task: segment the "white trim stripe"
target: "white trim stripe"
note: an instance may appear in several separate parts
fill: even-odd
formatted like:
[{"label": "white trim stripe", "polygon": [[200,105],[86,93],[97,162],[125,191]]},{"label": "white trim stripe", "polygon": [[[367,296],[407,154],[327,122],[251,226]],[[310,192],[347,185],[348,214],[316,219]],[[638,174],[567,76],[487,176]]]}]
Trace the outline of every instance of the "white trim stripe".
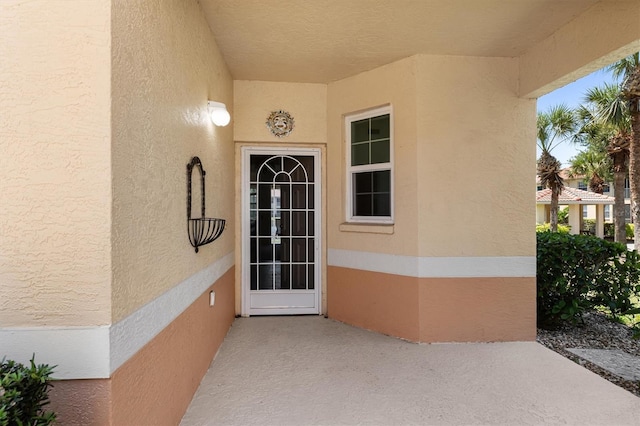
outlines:
[{"label": "white trim stripe", "polygon": [[179,316],[183,312],[205,291],[232,267],[234,263],[234,253],[232,252],[208,267],[195,274],[142,307],[110,328],[110,356],[111,360],[110,371],[112,373],[129,359]]},{"label": "white trim stripe", "polygon": [[35,355],[35,364],[48,364],[55,367],[53,376],[58,379],[109,378],[109,326],[97,326],[95,327],[54,327],[4,328],[0,329],[0,358],[5,357],[28,365],[30,358]]},{"label": "white trim stripe", "polygon": [[421,278],[457,278],[490,277],[536,277],[536,256],[478,257],[425,257],[405,256],[337,249],[328,249],[328,265],[333,266]]},{"label": "white trim stripe", "polygon": [[193,275],[115,324],[108,326],[82,327],[38,327],[0,328],[0,360],[3,356],[26,364],[35,352],[35,362],[58,366],[54,369],[54,377],[59,380],[109,378],[114,371],[126,362],[171,323],[213,284],[221,278],[234,264],[234,253],[231,252],[204,269]]}]

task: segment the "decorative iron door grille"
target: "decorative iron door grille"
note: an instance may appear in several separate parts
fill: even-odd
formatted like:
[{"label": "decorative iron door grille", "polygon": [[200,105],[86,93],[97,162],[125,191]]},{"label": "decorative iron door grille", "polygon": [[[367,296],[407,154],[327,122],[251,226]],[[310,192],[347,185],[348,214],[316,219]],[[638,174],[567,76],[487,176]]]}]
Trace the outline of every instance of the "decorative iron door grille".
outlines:
[{"label": "decorative iron door grille", "polygon": [[249,197],[249,243],[248,276],[250,295],[250,314],[274,314],[319,313],[319,289],[317,265],[317,211],[319,207],[319,187],[316,181],[317,155],[289,155],[251,154],[249,160],[249,183],[247,196]]}]

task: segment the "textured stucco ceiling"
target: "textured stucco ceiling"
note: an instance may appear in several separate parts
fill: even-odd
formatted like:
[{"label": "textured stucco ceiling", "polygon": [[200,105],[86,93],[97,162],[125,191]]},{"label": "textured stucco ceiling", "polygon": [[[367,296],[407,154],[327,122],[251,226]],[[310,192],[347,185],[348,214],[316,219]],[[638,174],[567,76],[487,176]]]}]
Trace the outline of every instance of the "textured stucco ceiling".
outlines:
[{"label": "textured stucco ceiling", "polygon": [[519,56],[593,5],[599,0],[200,0],[202,8],[234,79],[325,83],[353,75],[419,53],[429,54],[512,57]]}]

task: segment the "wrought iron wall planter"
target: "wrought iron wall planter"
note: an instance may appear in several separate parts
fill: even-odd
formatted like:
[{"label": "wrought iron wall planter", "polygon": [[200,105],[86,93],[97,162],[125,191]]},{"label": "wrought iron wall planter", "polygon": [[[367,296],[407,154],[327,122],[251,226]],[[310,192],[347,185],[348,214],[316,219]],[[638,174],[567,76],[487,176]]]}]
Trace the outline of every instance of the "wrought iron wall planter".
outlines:
[{"label": "wrought iron wall planter", "polygon": [[[224,231],[226,220],[218,218],[205,218],[205,172],[199,158],[195,155],[187,166],[188,195],[187,198],[187,224],[189,240],[196,253],[199,251],[198,247],[212,242],[218,238]],[[201,180],[201,218],[191,218],[192,190],[192,174],[195,167],[199,168]]]}]

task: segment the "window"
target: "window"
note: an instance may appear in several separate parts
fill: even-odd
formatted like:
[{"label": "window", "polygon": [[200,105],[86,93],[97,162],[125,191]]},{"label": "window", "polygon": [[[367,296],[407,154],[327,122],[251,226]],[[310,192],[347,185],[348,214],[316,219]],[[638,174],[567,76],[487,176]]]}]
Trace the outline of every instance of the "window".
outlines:
[{"label": "window", "polygon": [[393,219],[393,152],[391,108],[385,107],[364,113],[346,117],[347,161],[347,215],[348,221],[359,222],[371,222],[392,223]]},{"label": "window", "polygon": [[624,189],[624,197],[627,198],[631,198],[630,191],[630,183],[629,178],[625,178]]},{"label": "window", "polygon": [[607,221],[611,220],[610,215],[611,215],[610,210],[611,205],[604,205],[604,220]]},{"label": "window", "polygon": [[588,207],[587,205],[583,205],[582,208],[582,214],[583,218],[587,218],[588,216]]},{"label": "window", "polygon": [[583,190],[588,190],[587,184],[583,181],[579,181],[581,182],[578,182],[578,189]]},{"label": "window", "polygon": [[628,223],[632,223],[631,216],[631,208],[630,204],[625,204],[625,222]]}]

